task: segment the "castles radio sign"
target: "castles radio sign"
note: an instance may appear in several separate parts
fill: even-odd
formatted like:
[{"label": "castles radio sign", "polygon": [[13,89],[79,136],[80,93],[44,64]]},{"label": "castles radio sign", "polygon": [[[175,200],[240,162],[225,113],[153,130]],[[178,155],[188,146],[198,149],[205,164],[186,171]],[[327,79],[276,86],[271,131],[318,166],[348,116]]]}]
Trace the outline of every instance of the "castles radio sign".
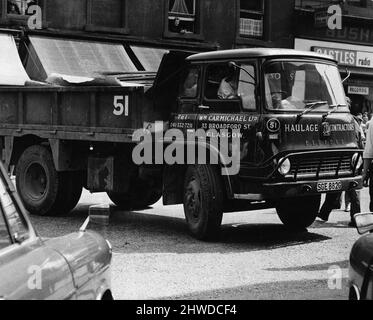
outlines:
[{"label": "castles radio sign", "polygon": [[354,67],[369,68],[373,69],[373,52],[361,51],[350,50],[321,47],[315,47],[312,47],[312,51],[322,54],[328,55],[332,57],[338,61],[339,65],[346,66]]}]

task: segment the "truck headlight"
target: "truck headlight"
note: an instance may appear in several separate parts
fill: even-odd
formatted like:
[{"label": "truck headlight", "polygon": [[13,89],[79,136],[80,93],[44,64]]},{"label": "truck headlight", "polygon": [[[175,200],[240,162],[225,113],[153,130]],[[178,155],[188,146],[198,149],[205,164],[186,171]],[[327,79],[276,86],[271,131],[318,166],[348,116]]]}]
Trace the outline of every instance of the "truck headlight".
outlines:
[{"label": "truck headlight", "polygon": [[352,163],[351,161],[352,168],[356,168],[357,170],[361,168],[363,164],[363,160],[361,156],[359,155],[361,154],[355,153],[352,158]]},{"label": "truck headlight", "polygon": [[289,159],[284,160],[283,158],[279,160],[280,165],[278,169],[278,171],[280,174],[285,176],[290,172],[291,168],[291,163]]}]

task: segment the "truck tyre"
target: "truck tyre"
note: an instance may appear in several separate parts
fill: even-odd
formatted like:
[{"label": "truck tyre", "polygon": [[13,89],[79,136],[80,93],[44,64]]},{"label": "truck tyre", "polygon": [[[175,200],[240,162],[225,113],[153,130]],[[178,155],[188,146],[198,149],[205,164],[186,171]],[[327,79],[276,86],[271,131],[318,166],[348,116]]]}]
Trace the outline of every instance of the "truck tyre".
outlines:
[{"label": "truck tyre", "polygon": [[317,195],[315,196],[306,197],[290,198],[285,198],[278,201],[276,208],[279,217],[283,224],[288,227],[295,230],[299,230],[307,228],[313,224],[317,217],[319,211],[321,199],[321,195]]},{"label": "truck tyre", "polygon": [[35,145],[26,149],[21,156],[16,167],[16,183],[19,194],[27,210],[32,214],[44,216],[49,215],[65,214],[67,211],[66,197],[69,198],[68,193],[72,191],[67,188],[68,177],[67,173],[60,173],[56,171],[51,152],[44,146]]},{"label": "truck tyre", "polygon": [[197,239],[207,241],[216,239],[219,235],[223,214],[223,196],[224,196],[221,178],[216,167],[205,165],[197,165],[188,167],[185,177],[184,190],[184,212],[189,229],[192,235]]},{"label": "truck tyre", "polygon": [[109,192],[107,193],[111,201],[117,206],[121,209],[128,210],[140,210],[145,209],[154,204],[160,200],[162,196],[162,187],[152,185],[148,182],[143,180],[138,179],[131,187],[127,193],[121,193]]}]

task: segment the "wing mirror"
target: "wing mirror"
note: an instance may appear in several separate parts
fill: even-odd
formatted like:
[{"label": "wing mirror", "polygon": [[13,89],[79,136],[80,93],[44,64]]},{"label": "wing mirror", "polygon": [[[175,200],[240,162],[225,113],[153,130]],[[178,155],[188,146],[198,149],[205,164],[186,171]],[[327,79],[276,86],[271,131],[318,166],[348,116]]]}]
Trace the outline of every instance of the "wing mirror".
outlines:
[{"label": "wing mirror", "polygon": [[360,235],[362,235],[368,233],[372,233],[373,231],[373,213],[362,213],[354,215],[354,219],[356,224],[356,227]]}]

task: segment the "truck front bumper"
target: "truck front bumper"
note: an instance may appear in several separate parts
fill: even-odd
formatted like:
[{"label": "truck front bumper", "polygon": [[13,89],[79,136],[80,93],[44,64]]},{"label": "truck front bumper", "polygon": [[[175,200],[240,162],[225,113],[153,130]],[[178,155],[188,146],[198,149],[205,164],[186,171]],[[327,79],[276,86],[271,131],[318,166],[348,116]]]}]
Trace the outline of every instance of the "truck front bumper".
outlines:
[{"label": "truck front bumper", "polygon": [[[256,194],[235,194],[234,199],[257,201],[272,200],[282,198],[288,198],[305,196],[316,195],[324,193],[333,193],[354,190],[359,190],[363,188],[363,181],[362,176],[358,176],[354,177],[333,179],[327,179],[315,181],[302,181],[292,182],[270,183],[265,183],[261,185],[261,192]],[[330,182],[337,182],[341,186],[338,190],[320,191],[318,187],[320,183],[328,183]]]}]

